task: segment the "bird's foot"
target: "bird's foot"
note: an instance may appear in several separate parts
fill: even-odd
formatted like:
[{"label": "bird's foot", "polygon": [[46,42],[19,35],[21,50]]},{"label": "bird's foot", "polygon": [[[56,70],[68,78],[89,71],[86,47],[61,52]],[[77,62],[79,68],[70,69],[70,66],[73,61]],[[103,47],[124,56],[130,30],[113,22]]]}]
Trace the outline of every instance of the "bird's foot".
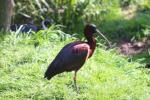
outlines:
[{"label": "bird's foot", "polygon": [[78,94],[79,94],[79,90],[76,84],[76,80],[74,80],[74,88],[77,93]]}]

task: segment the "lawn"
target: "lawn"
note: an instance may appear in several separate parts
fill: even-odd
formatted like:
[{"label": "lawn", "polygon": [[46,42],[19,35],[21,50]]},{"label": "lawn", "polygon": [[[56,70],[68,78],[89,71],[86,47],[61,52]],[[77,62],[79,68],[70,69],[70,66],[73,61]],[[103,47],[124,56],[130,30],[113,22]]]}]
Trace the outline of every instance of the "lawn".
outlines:
[{"label": "lawn", "polygon": [[[44,77],[44,73],[47,68],[48,64],[52,61],[62,47],[66,44],[72,41],[77,40],[73,37],[65,38],[61,38],[60,34],[56,34],[60,30],[49,30],[46,35],[40,35],[47,32],[38,32],[37,35],[21,34],[15,33],[7,34],[1,38],[0,47],[0,99],[3,100],[26,100],[30,99],[37,100],[150,100],[150,70],[142,67],[145,65],[140,64],[138,61],[130,59],[124,56],[117,53],[115,49],[106,50],[98,45],[94,54],[85,64],[77,74],[77,85],[79,89],[79,95],[75,90],[73,83],[73,72],[67,73],[63,73],[56,76],[49,81],[43,78]],[[52,38],[46,38],[50,36]]]}]

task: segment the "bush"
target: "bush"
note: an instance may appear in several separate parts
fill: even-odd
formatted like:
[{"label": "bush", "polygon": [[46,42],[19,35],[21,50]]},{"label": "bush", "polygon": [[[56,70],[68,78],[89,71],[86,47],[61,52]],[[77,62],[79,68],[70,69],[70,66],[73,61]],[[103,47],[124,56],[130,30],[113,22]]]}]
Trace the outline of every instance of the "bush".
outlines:
[{"label": "bush", "polygon": [[[24,23],[34,19],[35,20],[35,24],[40,24],[41,20],[42,20],[48,17],[49,18],[54,20],[55,24],[59,24],[65,26],[64,31],[70,34],[79,33],[79,34],[83,32],[83,28],[85,23],[93,23],[100,27],[102,32],[107,33],[108,36],[113,39],[117,37],[119,38],[121,37],[119,36],[132,38],[135,34],[132,33],[136,33],[141,34],[141,30],[144,28],[140,27],[144,24],[145,25],[150,25],[150,23],[146,20],[150,20],[149,19],[148,15],[150,6],[147,4],[149,4],[149,0],[142,0],[144,1],[138,0],[112,0],[114,1],[106,0],[63,0],[59,1],[55,0],[32,0],[34,1],[29,0],[25,0],[19,1],[20,0],[15,0],[15,7],[14,20],[12,20],[16,23]],[[136,16],[129,20],[124,19],[124,15],[122,13],[123,8],[124,10],[124,6],[129,6],[132,5],[136,6],[136,10],[132,13]]]}]

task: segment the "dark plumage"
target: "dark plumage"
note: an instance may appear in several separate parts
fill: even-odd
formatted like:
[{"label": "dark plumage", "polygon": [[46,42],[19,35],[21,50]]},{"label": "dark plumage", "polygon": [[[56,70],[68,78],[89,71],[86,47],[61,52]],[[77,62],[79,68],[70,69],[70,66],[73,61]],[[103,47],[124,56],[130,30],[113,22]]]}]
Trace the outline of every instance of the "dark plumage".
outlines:
[{"label": "dark plumage", "polygon": [[45,78],[50,79],[57,74],[61,73],[65,71],[78,71],[85,62],[87,57],[89,57],[89,51],[90,47],[87,43],[81,42],[74,42],[69,44],[68,44],[64,47],[63,48],[56,57],[53,61],[49,66],[45,74]]},{"label": "dark plumage", "polygon": [[73,71],[77,72],[80,69],[87,59],[87,58],[91,57],[95,49],[96,43],[95,39],[92,36],[94,35],[92,34],[96,32],[96,26],[94,25],[87,25],[85,28],[84,32],[86,39],[87,37],[88,42],[79,41],[70,43],[63,47],[62,49],[55,58],[49,66],[46,72],[45,71],[45,76],[44,76],[45,78],[50,79],[57,74],[67,71]]},{"label": "dark plumage", "polygon": [[42,21],[40,26],[38,26],[34,24],[34,20],[33,20],[26,24],[13,24],[10,26],[10,30],[13,31],[17,31],[20,27],[20,32],[25,33],[30,32],[28,31],[32,31],[36,32],[40,30],[44,30],[49,28],[53,23],[54,25],[54,23],[53,19],[46,18],[46,19]]},{"label": "dark plumage", "polygon": [[10,30],[13,31],[17,31],[21,26],[20,32],[25,33],[30,32],[28,31],[32,31],[36,32],[40,29],[35,25],[34,25],[33,21],[31,22],[30,22],[27,24],[14,24],[10,26]]},{"label": "dark plumage", "polygon": [[45,76],[43,76],[49,80],[54,76],[63,72],[75,71],[74,79],[75,85],[76,87],[76,74],[78,70],[82,67],[86,60],[92,56],[96,46],[96,41],[94,37],[93,38],[93,33],[97,32],[96,26],[92,24],[88,24],[88,26],[87,24],[84,30],[84,34],[87,40],[87,42],[81,41],[73,42],[68,44],[61,49],[61,50],[52,62],[48,67],[48,68],[45,73]]},{"label": "dark plumage", "polygon": [[51,25],[55,22],[51,19],[47,18],[41,22],[42,28],[42,29],[46,30],[44,29],[48,29],[49,26],[50,28],[50,24]]}]

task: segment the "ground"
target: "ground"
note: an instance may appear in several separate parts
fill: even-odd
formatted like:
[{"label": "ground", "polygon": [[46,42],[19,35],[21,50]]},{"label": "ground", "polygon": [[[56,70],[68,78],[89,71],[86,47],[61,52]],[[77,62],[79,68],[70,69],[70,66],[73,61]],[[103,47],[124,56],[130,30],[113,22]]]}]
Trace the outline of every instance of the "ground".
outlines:
[{"label": "ground", "polygon": [[[6,35],[4,39],[0,42],[0,74],[1,78],[0,85],[0,100],[18,100],[22,99],[25,100],[29,99],[38,100],[91,100],[119,100],[123,99],[128,100],[130,99],[135,100],[150,100],[150,76],[149,69],[143,67],[144,65],[127,57],[118,54],[115,49],[106,50],[103,48],[98,46],[94,54],[86,63],[77,74],[77,84],[79,88],[79,95],[75,90],[73,84],[73,73],[63,73],[56,76],[49,81],[49,80],[44,79],[44,73],[47,68],[49,64],[55,57],[59,51],[65,44],[69,43],[75,39],[70,37],[64,41],[58,37],[56,41],[53,41],[54,37],[49,39],[43,39],[38,38],[36,41],[34,36],[26,35],[18,35],[12,34],[10,35]],[[33,43],[37,41],[41,42],[35,47]]]}]

